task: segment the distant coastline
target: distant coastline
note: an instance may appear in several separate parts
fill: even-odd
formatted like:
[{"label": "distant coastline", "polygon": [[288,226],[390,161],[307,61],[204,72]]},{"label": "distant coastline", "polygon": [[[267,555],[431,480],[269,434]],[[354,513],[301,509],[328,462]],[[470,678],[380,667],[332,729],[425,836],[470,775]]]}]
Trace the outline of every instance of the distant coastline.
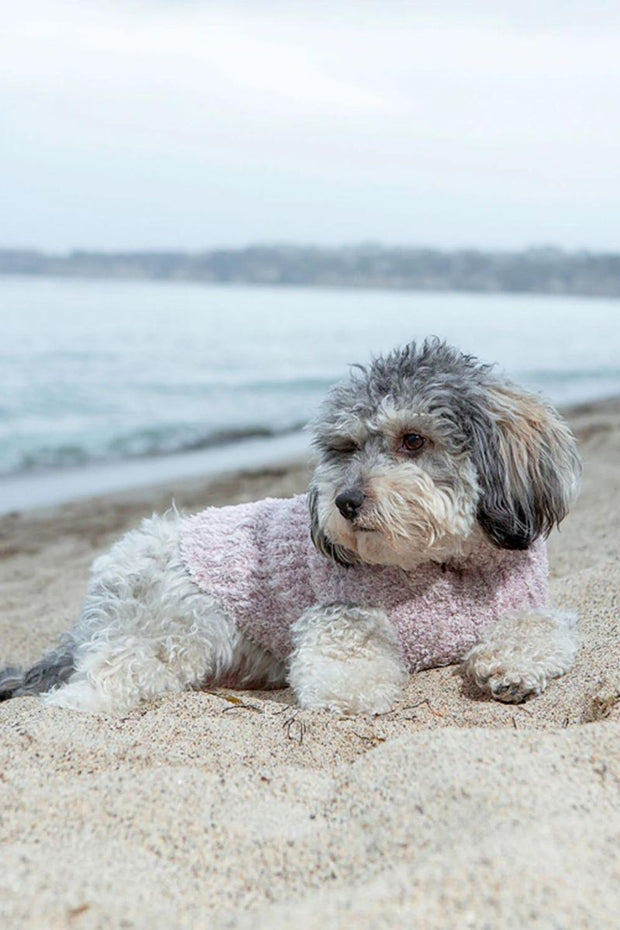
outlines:
[{"label": "distant coastline", "polygon": [[378,288],[423,291],[442,291],[620,297],[620,253],[570,252],[554,248],[534,248],[513,252],[493,252],[470,249],[446,251],[427,248],[391,247],[376,245],[355,245],[329,248],[297,245],[258,245],[234,249],[217,249],[199,252],[165,251],[91,251],[75,250],[65,254],[52,254],[26,249],[0,249],[0,275],[15,275],[202,282],[206,283],[278,286]]}]

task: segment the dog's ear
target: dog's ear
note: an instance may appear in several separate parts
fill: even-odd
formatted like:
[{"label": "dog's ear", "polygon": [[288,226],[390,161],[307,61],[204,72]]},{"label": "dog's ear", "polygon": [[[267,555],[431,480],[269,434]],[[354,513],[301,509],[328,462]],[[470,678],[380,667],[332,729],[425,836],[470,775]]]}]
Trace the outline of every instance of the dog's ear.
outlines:
[{"label": "dog's ear", "polygon": [[482,492],[477,514],[478,522],[492,543],[501,548],[524,550],[540,535],[546,536],[565,517],[578,489],[581,468],[575,441],[568,427],[551,407],[538,398],[511,385],[494,385],[487,393],[484,406],[479,407],[472,419],[473,443],[472,453]]},{"label": "dog's ear", "polygon": [[338,564],[348,567],[358,561],[352,552],[341,546],[331,542],[321,528],[318,512],[318,499],[319,493],[317,488],[314,486],[310,488],[308,495],[308,501],[310,513],[310,521],[311,537],[314,544],[318,551],[323,555]]}]

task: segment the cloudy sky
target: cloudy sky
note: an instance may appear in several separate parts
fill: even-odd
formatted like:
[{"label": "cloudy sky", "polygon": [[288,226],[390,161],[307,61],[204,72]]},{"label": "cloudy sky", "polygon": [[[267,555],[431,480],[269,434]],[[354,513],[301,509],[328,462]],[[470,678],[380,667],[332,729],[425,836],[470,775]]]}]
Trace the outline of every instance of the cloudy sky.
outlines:
[{"label": "cloudy sky", "polygon": [[597,0],[418,2],[414,0],[244,0],[18,0],[0,0],[0,246],[23,246],[59,250],[71,248],[197,248],[263,242],[337,243],[367,241],[448,247],[510,248],[542,243],[620,251],[620,4]]}]

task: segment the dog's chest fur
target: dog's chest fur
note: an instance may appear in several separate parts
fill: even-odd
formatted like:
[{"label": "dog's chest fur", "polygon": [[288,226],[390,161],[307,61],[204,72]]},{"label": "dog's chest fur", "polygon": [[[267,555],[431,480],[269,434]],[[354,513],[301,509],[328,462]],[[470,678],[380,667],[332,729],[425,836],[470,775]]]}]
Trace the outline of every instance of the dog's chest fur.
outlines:
[{"label": "dog's chest fur", "polygon": [[192,578],[204,593],[214,598],[246,634],[281,660],[286,660],[292,649],[290,628],[304,610],[313,605],[344,603],[383,608],[397,631],[406,662],[412,671],[456,662],[479,639],[481,631],[509,609],[546,606],[548,573],[545,542],[538,540],[526,553],[501,550],[483,544],[458,565],[443,566],[430,562],[408,572],[393,566],[354,565],[348,568],[335,564],[316,551],[311,539],[307,499],[305,495],[289,499],[268,499],[255,503],[206,510],[183,521],[180,540],[181,556]]}]

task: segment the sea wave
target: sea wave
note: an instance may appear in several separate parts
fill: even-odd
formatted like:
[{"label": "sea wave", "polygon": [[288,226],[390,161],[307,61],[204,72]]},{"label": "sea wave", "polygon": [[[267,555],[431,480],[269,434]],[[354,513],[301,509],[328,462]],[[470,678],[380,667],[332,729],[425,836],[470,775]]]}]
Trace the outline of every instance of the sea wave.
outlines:
[{"label": "sea wave", "polygon": [[55,445],[41,445],[22,453],[18,459],[0,468],[0,474],[6,477],[10,475],[41,472],[74,467],[144,458],[150,458],[208,449],[234,444],[251,439],[269,439],[292,434],[302,430],[305,422],[297,422],[278,427],[271,427],[260,424],[237,427],[228,429],[222,428],[199,432],[182,428],[175,432],[161,427],[138,429],[113,438],[107,442],[92,446],[72,442]]}]

